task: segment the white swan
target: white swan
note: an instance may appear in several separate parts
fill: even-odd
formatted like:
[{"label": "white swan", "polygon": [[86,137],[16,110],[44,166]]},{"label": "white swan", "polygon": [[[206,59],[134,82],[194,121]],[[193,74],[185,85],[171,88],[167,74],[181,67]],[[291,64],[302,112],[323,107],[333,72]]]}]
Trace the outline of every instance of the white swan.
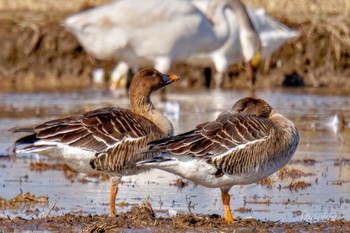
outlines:
[{"label": "white swan", "polygon": [[[188,59],[187,62],[194,65],[211,66],[215,67],[217,73],[216,78],[216,85],[221,85],[226,71],[231,64],[237,64],[243,62],[247,62],[247,68],[252,80],[253,85],[255,81],[255,66],[258,65],[260,58],[265,58],[271,55],[279,48],[290,39],[298,35],[298,32],[291,29],[274,19],[265,14],[264,9],[260,8],[256,10],[247,7],[247,12],[255,30],[257,32],[260,39],[261,52],[260,57],[253,61],[254,47],[251,42],[246,40],[245,33],[249,33],[244,26],[246,24],[239,23],[239,19],[245,17],[241,10],[236,11],[228,10],[226,13],[230,27],[230,35],[227,41],[218,49],[210,53],[196,54]],[[211,12],[212,6],[215,1],[192,0],[192,3],[204,12],[208,17],[214,21],[223,21],[223,15],[221,11]],[[249,22],[245,20],[247,24]]]},{"label": "white swan", "polygon": [[137,0],[129,1],[121,0],[71,16],[64,21],[64,25],[76,36],[86,50],[99,59],[114,59],[124,61],[132,67],[152,66],[163,72],[168,72],[172,63],[179,62],[186,62],[197,54],[209,54],[225,45],[230,38],[232,28],[228,22],[227,16],[232,8],[240,17],[236,20],[240,26],[240,40],[248,44],[243,50],[247,61],[251,60],[260,47],[260,41],[251,23],[243,5],[239,0],[225,0],[213,1],[210,14],[221,15],[220,20],[211,21],[196,7],[188,1],[176,0],[167,1],[159,0]]},{"label": "white swan", "polygon": [[[251,64],[249,60],[249,56],[245,57],[243,53],[245,51],[243,46],[250,48],[249,44],[244,44],[244,39],[241,43],[240,34],[240,26],[235,12],[230,9],[226,12],[231,29],[230,32],[231,34],[227,41],[220,47],[216,50],[208,53],[203,53],[195,54],[187,59],[186,62],[196,66],[201,66],[205,67],[214,66],[217,73],[215,79],[218,86],[222,83],[226,71],[231,64],[235,64],[243,62],[247,62],[249,72],[254,83],[255,78],[254,66],[258,64]],[[264,59],[271,55],[285,43],[292,38],[298,35],[298,32],[291,29],[266,14],[263,8],[255,9],[247,8],[248,14],[253,24],[254,28],[258,33],[261,43],[261,58]],[[208,8],[213,8],[208,5],[209,1],[201,0],[193,0],[190,2],[194,5],[209,17],[215,17],[217,22],[219,20],[224,20],[222,17],[222,12],[218,11],[214,14],[208,14]],[[115,74],[116,79],[111,79],[111,89],[114,89],[115,83],[120,82],[119,79],[126,76],[126,75],[123,71],[116,68],[113,73]],[[124,68],[126,63],[121,62],[121,63]]]}]

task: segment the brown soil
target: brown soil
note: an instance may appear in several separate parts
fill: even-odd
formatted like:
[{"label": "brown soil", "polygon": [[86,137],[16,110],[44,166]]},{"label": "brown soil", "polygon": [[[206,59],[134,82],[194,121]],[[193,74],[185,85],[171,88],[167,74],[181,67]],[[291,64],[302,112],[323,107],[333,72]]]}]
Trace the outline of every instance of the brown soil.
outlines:
[{"label": "brown soil", "polygon": [[[25,10],[1,11],[0,22],[0,33],[1,37],[0,50],[0,79],[1,85],[0,90],[23,90],[27,91],[67,89],[91,86],[91,73],[94,68],[99,67],[105,68],[108,75],[115,63],[111,61],[99,61],[94,59],[84,51],[73,35],[66,31],[60,24],[63,19],[73,13],[69,12],[36,12]],[[301,77],[305,85],[317,87],[341,87],[350,90],[350,79],[347,78],[350,72],[350,45],[346,38],[350,24],[349,18],[338,16],[330,16],[317,19],[307,19],[297,22],[282,17],[276,18],[290,27],[300,32],[300,36],[286,44],[270,58],[265,60],[259,70],[258,86],[267,87],[281,86],[285,78],[289,73],[291,79]],[[192,87],[202,86],[202,69],[179,64],[173,66],[173,70],[187,79],[175,85],[188,85]],[[237,87],[248,87],[249,83],[241,65],[235,65],[230,68],[226,85],[228,88]]]},{"label": "brown soil", "polygon": [[[0,229],[4,232],[8,232],[28,230],[35,231],[45,231],[59,232],[63,229],[67,232],[137,232],[141,230],[149,232],[232,232],[233,229],[240,232],[298,232],[302,231],[309,232],[342,232],[350,229],[350,222],[341,220],[329,221],[316,223],[302,222],[284,223],[268,221],[261,221],[253,219],[242,219],[236,218],[233,223],[227,223],[219,216],[215,214],[209,215],[179,214],[173,217],[157,217],[148,201],[144,201],[141,206],[133,206],[130,211],[123,213],[119,213],[116,218],[111,218],[106,215],[89,215],[77,213],[71,213],[59,216],[40,218],[25,218],[17,217],[12,219],[8,218],[0,218]],[[236,212],[246,212],[250,209],[240,209]],[[296,216],[301,213],[295,213]]]}]

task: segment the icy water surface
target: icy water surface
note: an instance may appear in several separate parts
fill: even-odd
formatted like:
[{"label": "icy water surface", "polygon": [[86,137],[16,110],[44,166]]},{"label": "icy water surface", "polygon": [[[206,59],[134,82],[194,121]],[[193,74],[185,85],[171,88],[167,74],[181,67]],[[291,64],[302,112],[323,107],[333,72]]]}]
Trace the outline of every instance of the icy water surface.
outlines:
[{"label": "icy water surface", "polygon": [[[299,129],[301,139],[297,152],[287,166],[288,170],[296,169],[305,173],[295,178],[287,177],[283,179],[275,173],[271,178],[272,182],[268,185],[253,184],[244,186],[236,186],[231,189],[231,207],[234,211],[234,216],[243,218],[252,217],[257,219],[287,222],[296,221],[321,221],[344,218],[350,221],[350,129],[347,121],[344,129],[332,127],[332,118],[339,113],[348,121],[350,120],[350,96],[343,95],[339,96],[327,94],[328,90],[312,91],[306,89],[290,90],[273,90],[256,92],[257,97],[265,99],[278,111],[294,121]],[[0,217],[26,216],[41,217],[46,215],[57,199],[56,207],[49,213],[52,215],[78,211],[85,213],[100,214],[109,212],[109,182],[85,176],[81,174],[76,177],[69,177],[61,170],[34,171],[30,169],[30,163],[39,161],[55,163],[56,161],[34,155],[26,155],[18,154],[16,158],[6,157],[10,152],[6,150],[19,136],[6,131],[12,127],[35,124],[59,117],[74,114],[107,106],[115,106],[128,107],[128,99],[124,97],[115,97],[111,93],[98,90],[87,90],[73,93],[53,93],[23,94],[9,93],[0,95],[0,197],[10,199],[21,192],[29,192],[39,196],[49,196],[49,202],[47,206],[24,207],[16,211],[6,210],[0,212]],[[140,204],[143,199],[149,198],[153,207],[159,215],[180,212],[206,213],[223,215],[220,190],[206,188],[190,183],[180,190],[176,184],[177,176],[157,170],[152,170],[148,172],[123,178],[124,183],[120,185],[117,202],[124,205],[117,207],[117,211],[126,211],[134,204]],[[173,123],[176,134],[192,129],[198,123],[215,119],[220,112],[230,108],[235,101],[249,94],[243,91],[185,91],[180,93],[169,93],[170,102],[161,104],[157,95],[153,98],[156,106],[167,114]],[[28,212],[28,208],[37,210]]]}]

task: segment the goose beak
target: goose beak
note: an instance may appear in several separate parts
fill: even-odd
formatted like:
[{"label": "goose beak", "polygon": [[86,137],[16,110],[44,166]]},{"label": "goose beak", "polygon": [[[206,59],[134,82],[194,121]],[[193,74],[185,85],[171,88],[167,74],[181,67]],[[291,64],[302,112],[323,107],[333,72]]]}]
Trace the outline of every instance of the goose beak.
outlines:
[{"label": "goose beak", "polygon": [[174,74],[170,75],[164,75],[163,73],[162,78],[164,83],[164,87],[165,86],[173,82],[178,80],[179,78],[180,80],[180,76]]}]

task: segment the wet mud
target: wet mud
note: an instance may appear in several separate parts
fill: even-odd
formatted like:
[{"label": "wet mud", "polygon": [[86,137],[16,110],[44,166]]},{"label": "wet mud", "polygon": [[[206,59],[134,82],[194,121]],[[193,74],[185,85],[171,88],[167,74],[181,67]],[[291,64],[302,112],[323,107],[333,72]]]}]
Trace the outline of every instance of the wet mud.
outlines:
[{"label": "wet mud", "polygon": [[[335,220],[315,223],[311,223],[306,221],[300,222],[283,223],[270,221],[263,221],[252,219],[243,219],[235,218],[233,223],[226,223],[224,219],[217,215],[187,214],[181,214],[171,217],[158,217],[147,200],[144,200],[141,206],[133,206],[130,211],[123,213],[119,213],[114,219],[106,215],[98,215],[71,213],[60,216],[40,218],[24,218],[20,217],[12,218],[0,218],[1,228],[4,232],[11,232],[24,230],[41,231],[50,231],[54,232],[62,230],[69,231],[98,232],[138,232],[141,230],[143,232],[229,232],[235,231],[242,232],[298,232],[302,231],[311,232],[342,232],[350,229],[350,222],[342,220]],[[248,211],[250,209],[242,209],[237,212]]]},{"label": "wet mud", "polygon": [[[129,211],[119,211],[116,217],[112,218],[105,214],[93,214],[82,211],[71,211],[67,213],[58,215],[53,212],[61,207],[56,206],[60,196],[49,207],[48,196],[36,196],[30,193],[20,193],[9,200],[0,197],[0,211],[10,211],[12,215],[3,214],[0,218],[0,230],[4,232],[33,231],[43,231],[58,232],[62,229],[73,232],[181,232],[230,232],[234,231],[243,232],[342,232],[350,229],[350,221],[338,218],[333,220],[315,221],[311,219],[293,222],[265,221],[252,218],[240,218],[240,214],[252,213],[254,211],[269,212],[274,200],[262,199],[257,195],[248,200],[244,200],[244,206],[234,209],[235,221],[228,224],[219,214],[192,214],[189,206],[189,212],[176,212],[171,214],[171,210],[165,210],[153,209],[148,199],[140,200],[140,205],[121,202],[116,203],[118,207],[129,207]],[[304,171],[294,168],[286,167],[277,172],[274,178],[269,177],[257,183],[267,189],[274,190],[283,188],[295,193],[315,185],[302,180],[318,174]],[[56,163],[42,162],[29,162],[28,167],[31,171],[40,173],[45,172],[50,172],[55,170],[63,172],[66,179],[84,184],[91,181],[82,178],[75,172],[65,165]],[[188,181],[179,178],[170,182],[168,186],[174,186],[181,190],[190,185]],[[286,207],[292,205],[312,205],[312,202],[301,202],[287,199],[279,204]],[[338,158],[332,162],[334,167],[345,165],[349,165],[349,159]],[[318,163],[309,159],[301,160],[292,160],[290,164],[307,163]],[[302,209],[293,211],[293,217],[299,217],[305,215]],[[12,160],[17,159],[12,155],[3,155],[0,160]],[[99,177],[100,182],[106,181],[108,177]],[[349,199],[344,199],[342,204],[350,204]],[[248,206],[260,206],[260,209],[253,209]],[[18,211],[26,215],[16,214]],[[284,184],[277,187],[276,183]],[[267,208],[261,208],[264,204]]]}]

